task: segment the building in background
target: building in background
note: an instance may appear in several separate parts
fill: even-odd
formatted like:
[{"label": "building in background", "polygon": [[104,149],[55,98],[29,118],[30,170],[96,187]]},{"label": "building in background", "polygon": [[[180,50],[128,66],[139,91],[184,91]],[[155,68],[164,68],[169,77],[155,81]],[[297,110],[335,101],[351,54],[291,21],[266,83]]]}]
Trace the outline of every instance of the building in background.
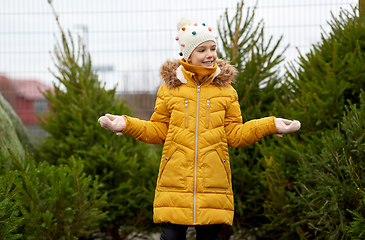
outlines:
[{"label": "building in background", "polygon": [[[48,90],[53,91],[53,87],[44,84],[36,80],[14,80],[0,75],[0,92],[3,96],[10,104],[23,123],[29,130],[32,137],[36,140],[36,137],[43,137],[47,135],[45,131],[38,126],[38,120],[37,115],[46,112],[48,109],[48,102],[45,98],[42,93]],[[144,120],[149,120],[153,112],[156,98],[156,93],[136,93],[138,94],[128,93],[116,96],[119,99],[124,99],[127,105],[131,108],[134,113],[134,116]]]},{"label": "building in background", "polygon": [[4,76],[0,76],[0,91],[4,98],[8,101],[23,123],[29,129],[32,136],[44,136],[45,132],[38,126],[38,120],[37,115],[46,112],[48,108],[47,109],[48,102],[45,98],[42,93],[48,90],[53,91],[53,87],[44,84],[36,80],[16,80],[10,79]]}]

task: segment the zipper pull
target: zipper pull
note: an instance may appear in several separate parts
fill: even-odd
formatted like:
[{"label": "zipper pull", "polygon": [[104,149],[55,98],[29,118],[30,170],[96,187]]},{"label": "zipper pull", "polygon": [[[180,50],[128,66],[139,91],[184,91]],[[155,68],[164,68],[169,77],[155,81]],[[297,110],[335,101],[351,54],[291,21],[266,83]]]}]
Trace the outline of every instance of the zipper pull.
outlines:
[{"label": "zipper pull", "polygon": [[197,89],[197,93],[200,93],[200,86],[198,86]]}]

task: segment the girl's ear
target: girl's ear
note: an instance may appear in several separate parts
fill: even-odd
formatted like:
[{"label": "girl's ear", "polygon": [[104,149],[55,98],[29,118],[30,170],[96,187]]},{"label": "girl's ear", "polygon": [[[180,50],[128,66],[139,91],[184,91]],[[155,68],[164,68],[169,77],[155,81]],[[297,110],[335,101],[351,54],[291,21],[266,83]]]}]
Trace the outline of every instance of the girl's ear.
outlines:
[{"label": "girl's ear", "polygon": [[189,57],[187,61],[187,63],[191,64],[191,58]]}]

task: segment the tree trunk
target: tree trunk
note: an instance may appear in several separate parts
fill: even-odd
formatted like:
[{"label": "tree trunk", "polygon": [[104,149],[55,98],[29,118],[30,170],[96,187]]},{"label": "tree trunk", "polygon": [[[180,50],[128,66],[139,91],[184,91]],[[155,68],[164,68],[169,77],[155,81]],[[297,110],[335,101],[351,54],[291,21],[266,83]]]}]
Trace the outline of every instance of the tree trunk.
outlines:
[{"label": "tree trunk", "polygon": [[106,227],[107,231],[112,238],[114,240],[124,240],[120,237],[119,232],[119,225],[114,225],[112,228]]}]

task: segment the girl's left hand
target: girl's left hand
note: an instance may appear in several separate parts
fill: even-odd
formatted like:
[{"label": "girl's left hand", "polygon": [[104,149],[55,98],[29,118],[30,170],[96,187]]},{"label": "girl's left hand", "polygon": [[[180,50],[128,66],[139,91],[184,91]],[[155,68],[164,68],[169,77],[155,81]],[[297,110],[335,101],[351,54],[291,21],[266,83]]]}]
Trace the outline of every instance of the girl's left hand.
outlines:
[{"label": "girl's left hand", "polygon": [[282,137],[284,135],[282,134],[294,132],[300,129],[301,125],[301,124],[299,121],[295,120],[291,120],[280,118],[275,118],[275,122],[277,130],[276,136]]}]

